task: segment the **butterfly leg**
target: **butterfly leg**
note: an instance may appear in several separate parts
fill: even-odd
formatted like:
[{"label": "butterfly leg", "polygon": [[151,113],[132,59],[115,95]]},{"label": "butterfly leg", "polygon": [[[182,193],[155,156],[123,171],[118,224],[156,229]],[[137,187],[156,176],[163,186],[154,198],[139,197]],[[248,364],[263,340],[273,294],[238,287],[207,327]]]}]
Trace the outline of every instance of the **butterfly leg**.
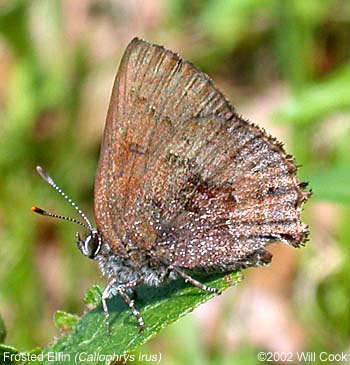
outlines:
[{"label": "butterfly leg", "polygon": [[129,307],[133,315],[137,318],[139,325],[139,333],[142,333],[144,330],[144,321],[140,313],[136,308],[134,304],[134,300],[130,298],[126,291],[128,289],[133,288],[139,284],[139,281],[135,282],[132,282],[125,284],[117,286],[117,290],[121,297],[122,297]]},{"label": "butterfly leg", "polygon": [[114,295],[114,290],[115,284],[117,280],[116,279],[112,279],[108,284],[104,290],[103,292],[101,302],[102,300],[102,305],[105,316],[105,323],[108,335],[110,335],[110,319],[109,321],[110,316],[106,300],[110,298]]},{"label": "butterfly leg", "polygon": [[132,281],[124,284],[116,285],[116,279],[112,279],[105,289],[102,296],[102,304],[105,315],[107,328],[107,332],[110,333],[110,326],[109,317],[110,317],[108,309],[106,300],[118,294],[119,294],[129,307],[133,315],[137,318],[139,325],[139,332],[144,332],[144,322],[142,317],[140,313],[136,308],[134,304],[134,300],[131,299],[128,294],[127,291],[134,288],[140,284],[140,280]]},{"label": "butterfly leg", "polygon": [[221,294],[221,291],[218,289],[211,287],[207,286],[204,284],[198,281],[187,274],[183,271],[176,267],[172,266],[170,266],[169,269],[175,272],[185,280],[185,282],[188,282],[193,285],[205,291],[218,294]]}]

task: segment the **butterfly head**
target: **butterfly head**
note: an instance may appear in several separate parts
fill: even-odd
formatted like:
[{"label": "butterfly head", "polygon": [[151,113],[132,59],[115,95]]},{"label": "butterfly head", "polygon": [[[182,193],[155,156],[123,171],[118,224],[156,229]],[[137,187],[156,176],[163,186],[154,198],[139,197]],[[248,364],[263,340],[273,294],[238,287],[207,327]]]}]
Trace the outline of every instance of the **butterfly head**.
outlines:
[{"label": "butterfly head", "polygon": [[80,237],[79,233],[76,233],[77,241],[77,246],[84,255],[94,260],[101,250],[102,242],[102,237],[100,233],[97,228],[93,227],[86,215],[85,215],[72,199],[70,199],[67,195],[56,183],[41,166],[37,166],[36,170],[42,178],[70,203],[70,204],[79,214],[82,218],[83,222],[80,221],[74,218],[64,216],[52,213],[37,207],[36,206],[32,207],[32,211],[39,214],[69,221],[78,224],[83,227],[90,232],[82,238]]},{"label": "butterfly head", "polygon": [[91,259],[95,259],[96,257],[99,253],[101,249],[102,243],[102,239],[101,235],[96,228],[93,228],[82,240],[78,232],[76,235],[77,239],[77,245],[83,255],[88,257]]}]

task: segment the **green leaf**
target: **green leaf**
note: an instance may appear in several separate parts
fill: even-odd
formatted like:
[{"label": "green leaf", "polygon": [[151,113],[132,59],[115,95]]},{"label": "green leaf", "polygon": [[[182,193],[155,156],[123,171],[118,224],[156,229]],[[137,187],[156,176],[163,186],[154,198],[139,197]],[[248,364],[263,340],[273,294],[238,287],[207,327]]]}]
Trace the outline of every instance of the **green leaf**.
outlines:
[{"label": "green leaf", "polygon": [[0,343],[3,343],[5,341],[6,335],[6,329],[4,321],[1,315],[0,316]]},{"label": "green leaf", "polygon": [[271,8],[272,0],[259,0],[261,1],[251,0],[234,1],[230,0],[216,0],[206,2],[200,15],[200,24],[203,28],[204,32],[208,33],[209,36],[222,45],[226,45],[226,48],[230,46],[234,46],[243,38],[254,32],[258,27],[250,20],[255,16],[264,15],[267,19],[271,12]]},{"label": "green leaf", "polygon": [[274,117],[275,120],[292,124],[304,125],[313,122],[319,122],[329,115],[336,112],[350,110],[350,74],[347,66],[346,68],[340,70],[325,81],[315,83],[301,93],[294,99],[281,109]]},{"label": "green leaf", "polygon": [[100,304],[103,290],[101,286],[97,285],[93,285],[87,292],[85,296],[84,301],[86,305],[92,308],[96,307]]},{"label": "green leaf", "polygon": [[[121,298],[117,296],[107,302],[110,314],[110,322],[111,332],[108,336],[106,327],[105,316],[101,306],[85,314],[69,333],[64,334],[58,341],[45,349],[46,359],[49,354],[61,354],[66,364],[74,364],[77,359],[82,363],[87,360],[91,360],[88,364],[104,364],[113,357],[122,356],[134,350],[154,337],[165,327],[192,311],[201,304],[215,296],[217,294],[205,292],[193,285],[185,284],[183,280],[177,280],[168,285],[159,288],[147,287],[141,287],[136,290],[135,305],[142,315],[145,322],[145,331],[140,334],[137,321]],[[209,286],[223,290],[242,281],[242,275],[239,271],[228,275],[215,275],[199,277],[200,281]],[[94,356],[98,358],[87,359],[87,356]],[[44,364],[50,364],[47,360]]]},{"label": "green leaf", "polygon": [[15,362],[13,356],[19,353],[18,350],[11,346],[0,344],[0,358],[1,364],[14,364]]},{"label": "green leaf", "polygon": [[43,359],[43,355],[42,351],[40,347],[36,347],[31,350],[32,351],[26,352],[22,352],[23,358],[28,360],[23,362],[23,365],[28,365],[26,364],[35,365],[41,365],[41,360]]},{"label": "green leaf", "polygon": [[314,198],[317,198],[319,200],[325,200],[342,203],[350,203],[350,187],[349,183],[350,179],[350,167],[342,166],[330,168],[329,170],[325,170],[317,172],[313,175],[306,178],[309,180],[312,187]]},{"label": "green leaf", "polygon": [[77,323],[79,319],[79,316],[69,313],[62,311],[56,311],[55,315],[54,316],[54,320],[56,327],[65,331],[72,329]]}]

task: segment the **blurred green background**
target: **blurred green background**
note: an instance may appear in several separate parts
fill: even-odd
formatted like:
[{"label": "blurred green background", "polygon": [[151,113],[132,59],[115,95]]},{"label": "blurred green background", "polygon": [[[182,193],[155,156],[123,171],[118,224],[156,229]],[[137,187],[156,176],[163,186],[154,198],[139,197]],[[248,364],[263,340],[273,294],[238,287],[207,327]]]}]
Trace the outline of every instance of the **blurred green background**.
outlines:
[{"label": "blurred green background", "polygon": [[298,250],[280,245],[271,248],[275,258],[269,268],[247,270],[243,284],[226,292],[170,327],[139,351],[143,353],[162,353],[163,364],[258,364],[258,351],[303,351],[350,352],[349,281],[350,199],[350,2],[346,0],[154,0],[106,1],[99,0],[47,1],[0,0],[0,313],[7,327],[6,343],[24,350],[47,344],[58,332],[53,325],[53,314],[59,309],[81,314],[84,310],[83,295],[93,283],[106,284],[95,263],[84,258],[75,246],[75,225],[34,215],[29,209],[34,204],[54,212],[71,216],[75,213],[35,172],[35,165],[42,165],[92,219],[93,215],[93,183],[111,87],[123,50],[135,35],[174,50],[209,74],[241,114],[262,126],[285,143],[287,151],[295,156],[300,168],[299,177],[309,183],[315,194],[304,209],[303,220],[310,225],[310,241],[305,248]]}]

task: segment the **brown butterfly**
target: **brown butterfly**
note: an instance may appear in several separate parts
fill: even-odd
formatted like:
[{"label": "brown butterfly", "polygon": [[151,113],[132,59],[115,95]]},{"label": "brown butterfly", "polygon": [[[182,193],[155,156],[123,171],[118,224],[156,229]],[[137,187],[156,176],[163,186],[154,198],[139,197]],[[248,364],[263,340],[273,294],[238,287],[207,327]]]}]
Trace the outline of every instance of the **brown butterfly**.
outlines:
[{"label": "brown butterfly", "polygon": [[102,302],[108,323],[109,314],[106,300],[119,293],[138,320],[140,331],[144,330],[144,322],[128,292],[140,285],[158,286],[165,281],[180,277],[205,291],[216,292],[193,278],[193,272],[230,272],[240,268],[263,265],[270,262],[272,256],[264,247],[278,241],[297,247],[307,239],[308,227],[300,221],[301,207],[311,194],[305,190],[306,184],[298,181],[293,158],[284,152],[282,145],[260,128],[239,116],[208,76],[173,52],[135,37],[128,46],[122,59],[114,85],[108,113],[95,185],[95,210],[97,229],[93,227],[87,218],[40,166],[38,173],[74,206],[86,223],[53,214],[36,207],[31,208],[37,213],[70,220],[83,225],[89,232],[82,240],[77,233],[79,248],[84,255],[97,261],[101,271],[110,281],[103,293]]}]

